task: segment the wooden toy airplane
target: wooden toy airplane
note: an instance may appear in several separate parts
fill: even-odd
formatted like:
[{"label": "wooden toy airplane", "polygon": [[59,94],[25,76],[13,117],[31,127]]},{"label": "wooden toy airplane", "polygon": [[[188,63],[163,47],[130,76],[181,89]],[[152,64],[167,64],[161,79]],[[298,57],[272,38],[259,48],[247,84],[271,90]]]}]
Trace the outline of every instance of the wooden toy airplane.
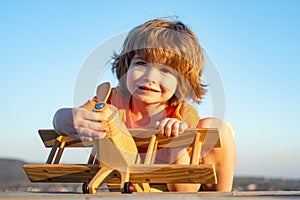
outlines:
[{"label": "wooden toy airplane", "polygon": [[[158,130],[154,129],[127,129],[118,116],[117,111],[114,107],[105,103],[109,95],[111,88],[109,83],[103,83],[97,89],[97,97],[99,102],[95,107],[95,112],[104,112],[109,118],[108,123],[109,131],[104,139],[94,139],[94,142],[88,143],[84,143],[80,140],[58,134],[53,130],[39,130],[40,137],[46,147],[52,147],[47,160],[45,164],[25,164],[23,167],[31,182],[79,182],[83,183],[83,193],[95,194],[97,189],[104,183],[107,183],[110,188],[117,187],[122,193],[143,192],[155,192],[156,190],[150,187],[149,183],[187,183],[210,184],[216,184],[217,180],[215,170],[213,165],[199,164],[201,157],[201,147],[216,148],[221,147],[218,129],[188,129],[182,134],[176,138],[157,135]],[[181,147],[183,148],[192,147],[192,153],[190,165],[166,164],[155,164],[156,151],[161,148],[175,148]],[[60,164],[59,162],[66,147],[93,147],[87,164]],[[147,152],[143,163],[142,163],[136,147],[147,147]]]}]

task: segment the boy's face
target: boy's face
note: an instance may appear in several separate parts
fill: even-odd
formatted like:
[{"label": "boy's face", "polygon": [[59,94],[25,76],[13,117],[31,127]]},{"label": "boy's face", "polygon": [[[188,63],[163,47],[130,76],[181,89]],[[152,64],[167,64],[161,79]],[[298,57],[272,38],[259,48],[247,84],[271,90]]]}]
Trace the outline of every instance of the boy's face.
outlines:
[{"label": "boy's face", "polygon": [[162,64],[153,63],[149,63],[141,58],[139,55],[135,55],[131,61],[127,74],[127,87],[129,91],[134,98],[134,99],[143,103],[149,104],[166,103],[174,94],[176,90],[177,86],[177,79],[175,75],[176,71],[172,68]]}]

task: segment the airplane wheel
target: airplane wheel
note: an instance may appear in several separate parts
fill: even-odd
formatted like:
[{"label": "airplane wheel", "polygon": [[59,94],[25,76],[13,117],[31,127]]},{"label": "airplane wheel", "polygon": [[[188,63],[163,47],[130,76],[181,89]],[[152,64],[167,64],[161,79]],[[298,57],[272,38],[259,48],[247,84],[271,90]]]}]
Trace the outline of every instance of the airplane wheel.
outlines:
[{"label": "airplane wheel", "polygon": [[134,187],[132,183],[130,182],[126,182],[124,183],[124,187],[123,191],[124,189],[123,193],[131,194],[134,190]]},{"label": "airplane wheel", "polygon": [[82,186],[83,195],[84,194],[88,194],[89,192],[88,183],[84,182]]},{"label": "airplane wheel", "polygon": [[134,187],[132,183],[130,182],[125,182],[124,184],[124,188],[122,193],[130,194],[134,191]]}]

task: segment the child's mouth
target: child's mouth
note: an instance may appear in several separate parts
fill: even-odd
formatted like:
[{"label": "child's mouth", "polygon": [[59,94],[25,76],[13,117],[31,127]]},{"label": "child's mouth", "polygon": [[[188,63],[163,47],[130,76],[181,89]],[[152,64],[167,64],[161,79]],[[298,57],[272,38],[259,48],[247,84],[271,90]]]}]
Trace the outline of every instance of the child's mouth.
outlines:
[{"label": "child's mouth", "polygon": [[145,86],[138,86],[139,89],[146,91],[159,92],[159,91]]}]

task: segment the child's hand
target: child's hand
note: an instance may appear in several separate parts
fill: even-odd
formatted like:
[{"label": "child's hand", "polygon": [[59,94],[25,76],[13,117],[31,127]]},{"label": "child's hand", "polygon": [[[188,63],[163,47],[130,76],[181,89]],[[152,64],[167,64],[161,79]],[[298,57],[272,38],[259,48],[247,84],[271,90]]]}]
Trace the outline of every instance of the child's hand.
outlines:
[{"label": "child's hand", "polygon": [[[73,119],[74,127],[77,131],[79,138],[84,141],[92,141],[94,137],[95,138],[104,138],[106,135],[106,131],[108,131],[108,127],[105,122],[108,121],[106,117],[98,113],[91,111],[89,111],[84,108],[74,108],[73,111]],[[99,123],[102,122],[104,123]]]},{"label": "child's hand", "polygon": [[188,127],[188,126],[186,123],[174,118],[166,118],[161,121],[156,123],[156,128],[160,129],[159,130],[159,134],[161,134],[169,137],[174,136],[172,137],[177,137],[185,131]]}]

